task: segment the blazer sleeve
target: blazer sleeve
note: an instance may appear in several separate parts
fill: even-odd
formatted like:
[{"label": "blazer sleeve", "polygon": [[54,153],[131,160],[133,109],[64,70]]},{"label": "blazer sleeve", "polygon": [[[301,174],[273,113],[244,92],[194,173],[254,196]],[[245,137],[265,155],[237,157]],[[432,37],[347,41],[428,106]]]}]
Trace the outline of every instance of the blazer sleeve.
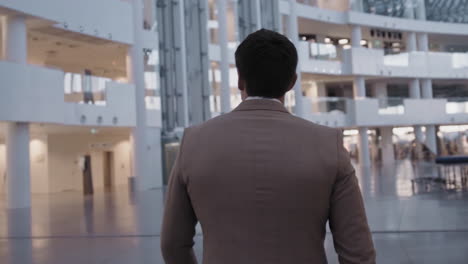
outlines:
[{"label": "blazer sleeve", "polygon": [[332,232],[335,250],[337,252],[340,264],[376,264],[376,256],[371,234],[369,228],[362,197],[354,169],[350,161],[349,155],[343,145],[342,131],[338,131],[337,148],[337,173],[332,192],[331,199],[329,221],[330,228]]},{"label": "blazer sleeve", "polygon": [[166,264],[196,264],[197,262],[193,249],[196,223],[198,221],[195,214],[187,191],[186,184],[183,179],[183,162],[182,160],[184,148],[184,144],[188,130],[186,128],[175,163],[170,176],[166,197],[161,236],[161,249],[164,260]]}]

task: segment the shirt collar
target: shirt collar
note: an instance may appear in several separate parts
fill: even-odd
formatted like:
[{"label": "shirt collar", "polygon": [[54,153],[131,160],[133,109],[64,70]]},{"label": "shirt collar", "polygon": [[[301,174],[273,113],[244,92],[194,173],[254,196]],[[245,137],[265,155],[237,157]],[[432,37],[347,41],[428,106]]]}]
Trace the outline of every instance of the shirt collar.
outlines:
[{"label": "shirt collar", "polygon": [[251,100],[268,100],[277,102],[281,104],[283,104],[279,99],[273,98],[264,97],[258,96],[250,96],[245,99],[246,101]]}]

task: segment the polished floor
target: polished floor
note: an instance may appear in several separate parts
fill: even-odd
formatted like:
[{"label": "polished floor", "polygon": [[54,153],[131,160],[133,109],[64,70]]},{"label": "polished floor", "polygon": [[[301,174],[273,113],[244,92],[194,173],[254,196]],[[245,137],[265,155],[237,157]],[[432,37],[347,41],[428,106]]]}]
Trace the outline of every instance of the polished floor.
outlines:
[{"label": "polished floor", "polygon": [[[159,232],[163,207],[163,191],[159,189],[139,194],[130,194],[125,187],[110,193],[98,193],[91,197],[84,197],[79,193],[71,192],[49,195],[33,195],[33,204],[31,210],[5,210],[4,199],[0,199],[0,263],[41,264],[110,263],[115,264],[138,263],[163,263],[159,248]],[[403,161],[394,166],[376,166],[372,169],[358,170],[358,175],[364,196],[368,217],[377,251],[378,263],[435,263],[468,263],[468,192],[458,189],[447,190],[434,187],[414,188],[410,179],[439,173],[429,164],[419,164],[415,165],[408,161]],[[338,263],[330,235],[328,235],[325,245],[330,263]],[[202,249],[202,238],[200,231],[196,238],[196,252],[201,261]]]}]

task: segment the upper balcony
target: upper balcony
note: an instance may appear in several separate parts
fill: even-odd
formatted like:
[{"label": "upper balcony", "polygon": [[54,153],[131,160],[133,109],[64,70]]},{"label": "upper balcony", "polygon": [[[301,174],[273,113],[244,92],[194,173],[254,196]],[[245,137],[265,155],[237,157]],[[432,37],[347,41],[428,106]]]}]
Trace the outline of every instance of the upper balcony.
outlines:
[{"label": "upper balcony", "polygon": [[397,54],[393,54],[385,55],[383,50],[362,48],[351,48],[343,51],[343,72],[354,75],[377,76],[399,77],[406,78],[420,78],[443,79],[468,79],[468,53],[427,52],[408,52]]},{"label": "upper balcony", "polygon": [[438,99],[419,99],[397,98],[388,98],[382,99],[370,98],[354,100],[347,98],[340,98],[320,97],[318,98],[304,98],[304,105],[307,119],[316,123],[328,126],[344,128],[363,127],[396,126],[431,125],[449,125],[464,124],[468,122],[468,98]]},{"label": "upper balcony", "polygon": [[[0,100],[0,121],[45,123],[72,125],[97,126],[132,127],[136,125],[135,112],[135,94],[133,85],[100,77],[94,77],[63,72],[63,71],[30,65],[22,65],[4,61],[0,61],[0,72],[3,88]],[[153,108],[148,115],[148,125],[159,127],[161,123],[159,110]]]},{"label": "upper balcony", "polygon": [[[302,6],[296,10],[298,17],[331,24],[340,24],[345,25],[350,24],[366,26],[390,30],[398,30],[416,32],[424,32],[438,34],[468,35],[468,19],[458,11],[463,10],[467,7],[465,1],[419,1],[409,0],[395,1],[373,0],[296,0]],[[288,1],[280,0],[280,12],[285,15],[289,15],[289,6]]]}]

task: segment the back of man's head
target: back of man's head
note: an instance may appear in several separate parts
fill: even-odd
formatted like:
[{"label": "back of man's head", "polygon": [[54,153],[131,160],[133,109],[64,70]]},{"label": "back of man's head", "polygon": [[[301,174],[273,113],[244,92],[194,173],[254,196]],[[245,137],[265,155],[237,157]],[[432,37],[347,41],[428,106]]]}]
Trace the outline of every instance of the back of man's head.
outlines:
[{"label": "back of man's head", "polygon": [[294,45],[289,39],[282,35],[273,31],[262,29],[249,35],[239,46],[235,54],[236,66],[238,70],[240,80],[244,82],[247,96],[258,96],[270,98],[279,98],[284,96],[294,84],[296,77],[296,69],[298,62],[298,56],[297,51]]}]

